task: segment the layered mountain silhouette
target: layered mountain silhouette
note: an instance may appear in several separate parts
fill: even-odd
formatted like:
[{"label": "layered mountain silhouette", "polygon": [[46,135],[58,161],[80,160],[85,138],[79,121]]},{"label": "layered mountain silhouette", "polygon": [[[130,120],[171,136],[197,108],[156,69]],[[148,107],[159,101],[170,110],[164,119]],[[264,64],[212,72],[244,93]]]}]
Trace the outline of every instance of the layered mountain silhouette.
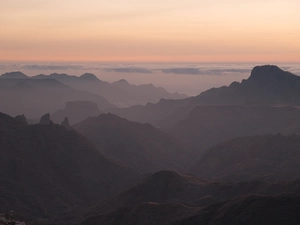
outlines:
[{"label": "layered mountain silhouette", "polygon": [[82,121],[89,117],[98,116],[101,112],[96,103],[89,101],[69,101],[71,102],[67,102],[64,108],[56,111],[51,115],[51,117],[55,123],[61,123],[64,119],[66,116],[69,120],[69,124],[74,124]]},{"label": "layered mountain silhouette", "polygon": [[167,129],[169,133],[185,141],[185,143],[194,149],[201,152],[214,145],[233,138],[241,136],[272,134],[282,133],[283,134],[289,134],[300,133],[300,110],[296,107],[283,107],[261,106],[250,106],[227,105],[225,106],[197,106],[191,111],[187,118],[182,120],[175,125]]},{"label": "layered mountain silhouette", "polygon": [[41,120],[41,124],[33,125],[28,125],[17,120],[5,114],[0,113],[0,211],[5,212],[13,210],[20,214],[30,218],[39,218],[54,222],[60,221],[60,217],[66,212],[82,206],[86,204],[98,201],[131,186],[141,176],[133,170],[117,164],[107,159],[84,137],[75,131],[66,129],[65,127],[51,123],[48,125],[43,125],[48,116],[46,114]]},{"label": "layered mountain silhouette", "polygon": [[155,87],[153,84],[135,85],[130,84],[124,79],[111,83],[99,80],[94,74],[87,73],[80,76],[80,77],[54,73],[49,75],[38,75],[31,78],[36,79],[45,79],[52,78],[57,80],[63,83],[71,86],[77,89],[97,94],[104,97],[114,104],[120,107],[128,107],[134,105],[143,105],[149,102],[156,103],[162,98],[169,99],[179,99],[186,98],[187,95],[177,93],[171,93],[160,87]]},{"label": "layered mountain silhouette", "polygon": [[[257,220],[258,223],[272,224],[273,217],[277,218],[287,216],[290,212],[291,222],[300,218],[296,211],[299,204],[299,197],[293,197],[299,195],[299,190],[300,184],[299,180],[287,182],[260,182],[256,181],[240,183],[226,183],[216,182],[212,180],[201,180],[189,175],[182,175],[169,171],[160,171],[146,178],[141,182],[128,190],[103,201],[87,209],[85,214],[80,215],[77,221],[73,220],[72,223],[93,224],[183,224],[216,224],[224,224],[219,222],[223,220],[225,224],[231,224],[229,220],[236,219],[237,223],[243,221],[243,215],[245,222]],[[85,222],[78,222],[81,218]],[[253,219],[249,217],[256,215]],[[280,211],[286,207],[286,210]],[[287,204],[291,204],[289,208]]]},{"label": "layered mountain silhouette", "polygon": [[164,169],[173,170],[183,172],[194,162],[195,156],[193,157],[189,151],[177,140],[149,124],[141,124],[136,122],[132,122],[114,115],[112,114],[102,114],[96,117],[91,117],[73,126],[76,130],[84,135],[103,153],[107,156],[124,164],[142,172],[152,172]]},{"label": "layered mountain silhouette", "polygon": [[269,180],[285,180],[300,179],[300,167],[299,163],[300,159],[300,136],[296,135],[286,136],[279,134],[277,135],[265,135],[259,136],[241,137],[225,142],[207,150],[202,156],[195,166],[191,169],[192,173],[200,177],[215,179],[226,181],[243,181],[256,179]]},{"label": "layered mountain silhouette", "polygon": [[[240,82],[234,82],[227,87],[213,88],[191,98],[169,93],[150,84],[137,86],[129,84],[125,79],[110,83],[99,80],[95,75],[87,73],[79,77],[62,74],[41,75],[29,77],[19,71],[0,75],[0,110],[13,116],[0,113],[0,214],[12,210],[25,221],[36,225],[40,224],[131,225],[215,225],[219,224],[248,225],[252,224],[267,225],[300,225],[300,135],[300,78],[275,66],[268,65],[254,67],[249,78]],[[139,104],[128,108],[116,108],[114,104],[122,107]],[[25,118],[41,118],[40,120],[35,121]]]},{"label": "layered mountain silhouette", "polygon": [[172,124],[173,125],[182,119],[183,116],[185,115],[196,106],[209,105],[246,105],[250,106],[257,105],[289,105],[300,106],[300,77],[289,72],[283,70],[276,66],[270,65],[263,66],[258,66],[254,67],[249,78],[240,82],[234,82],[230,85],[217,88],[213,88],[201,93],[197,96],[188,98],[181,100],[162,100],[156,104],[148,104],[145,106],[135,106],[124,109],[115,109],[110,111],[115,114],[133,121],[142,122],[148,122],[156,126],[161,127]]},{"label": "layered mountain silhouette", "polygon": [[[96,102],[100,110],[109,109],[107,108],[116,107],[103,97],[88,92],[75,89],[60,82],[54,79],[41,79],[21,78],[13,73],[9,73],[4,76],[2,75],[0,79],[0,103],[2,112],[15,116],[21,113],[25,114],[29,118],[38,118],[42,115],[48,112],[53,112],[60,108],[63,108],[66,102],[71,101],[91,101]],[[10,76],[16,77],[14,79],[6,77]]]}]

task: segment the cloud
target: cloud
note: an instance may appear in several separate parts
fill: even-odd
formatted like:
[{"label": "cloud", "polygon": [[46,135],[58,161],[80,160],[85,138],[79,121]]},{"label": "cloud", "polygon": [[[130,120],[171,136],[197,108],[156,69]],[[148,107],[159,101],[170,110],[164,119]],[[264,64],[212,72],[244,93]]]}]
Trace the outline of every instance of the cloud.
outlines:
[{"label": "cloud", "polygon": [[145,68],[133,67],[125,67],[123,68],[106,68],[105,70],[107,71],[121,73],[141,73],[148,74],[152,73],[152,71]]},{"label": "cloud", "polygon": [[168,68],[160,70],[164,73],[180,74],[195,75],[220,75],[233,74],[248,73],[252,70],[248,69],[244,69],[226,68],[208,68],[204,69],[194,68]]},{"label": "cloud", "polygon": [[30,65],[23,65],[22,68],[30,70],[61,70],[78,69],[83,69],[83,67],[79,65],[37,65],[34,64]]}]

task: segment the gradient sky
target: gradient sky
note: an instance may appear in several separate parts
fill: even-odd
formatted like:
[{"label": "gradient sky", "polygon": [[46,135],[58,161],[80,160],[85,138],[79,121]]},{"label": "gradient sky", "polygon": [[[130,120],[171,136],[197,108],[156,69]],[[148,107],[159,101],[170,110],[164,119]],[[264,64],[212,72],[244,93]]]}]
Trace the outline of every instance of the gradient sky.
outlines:
[{"label": "gradient sky", "polygon": [[0,60],[5,61],[133,61],[154,61],[237,62],[244,61],[253,62],[300,62],[300,0],[168,0],[83,0],[0,0]]}]

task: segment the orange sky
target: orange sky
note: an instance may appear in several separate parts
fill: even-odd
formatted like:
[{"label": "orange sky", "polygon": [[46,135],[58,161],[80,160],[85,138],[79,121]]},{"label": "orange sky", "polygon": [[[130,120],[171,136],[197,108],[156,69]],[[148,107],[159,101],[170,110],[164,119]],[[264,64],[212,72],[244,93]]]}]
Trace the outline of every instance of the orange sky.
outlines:
[{"label": "orange sky", "polygon": [[0,0],[0,60],[5,61],[146,61],[186,61],[211,62],[250,61],[261,62],[300,62],[300,0],[205,0],[151,0],[112,0],[108,1],[90,0],[51,0],[15,0],[11,1]]}]

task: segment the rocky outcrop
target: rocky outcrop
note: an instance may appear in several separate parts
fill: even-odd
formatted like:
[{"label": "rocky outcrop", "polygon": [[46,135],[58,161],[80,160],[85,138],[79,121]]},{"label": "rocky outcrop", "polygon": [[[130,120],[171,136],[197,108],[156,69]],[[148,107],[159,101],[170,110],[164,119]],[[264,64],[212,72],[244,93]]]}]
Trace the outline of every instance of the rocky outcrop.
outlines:
[{"label": "rocky outcrop", "polygon": [[44,115],[43,115],[40,120],[39,124],[44,125],[50,125],[54,124],[52,120],[50,118],[50,114],[48,113]]},{"label": "rocky outcrop", "polygon": [[69,123],[69,121],[67,117],[66,116],[64,120],[61,124],[61,126],[65,127],[67,130],[72,130],[72,128]]}]

